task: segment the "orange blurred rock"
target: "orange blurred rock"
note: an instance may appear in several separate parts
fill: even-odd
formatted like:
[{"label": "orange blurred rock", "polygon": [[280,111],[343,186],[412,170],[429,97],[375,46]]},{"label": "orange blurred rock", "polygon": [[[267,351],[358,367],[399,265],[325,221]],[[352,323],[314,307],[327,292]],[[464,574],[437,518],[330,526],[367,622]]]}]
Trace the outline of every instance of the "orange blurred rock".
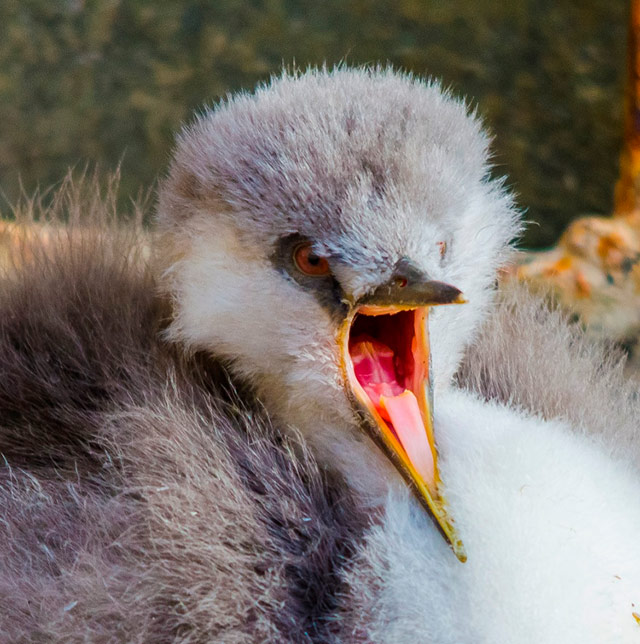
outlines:
[{"label": "orange blurred rock", "polygon": [[[0,219],[0,268],[4,268],[10,263],[14,263],[16,257],[20,257],[23,261],[28,260],[33,258],[33,252],[37,246],[38,248],[45,247],[50,242],[52,232],[50,226],[38,224],[32,222],[28,224],[18,224],[12,221],[8,221]],[[25,249],[27,252],[16,252],[21,249]]]},{"label": "orange blurred rock", "polygon": [[541,292],[551,291],[562,306],[578,314],[587,327],[594,333],[618,340],[636,336],[640,331],[640,222],[637,214],[612,217],[584,217],[576,220],[566,230],[555,247],[548,251],[521,254],[518,264],[511,274]]},{"label": "orange blurred rock", "polygon": [[620,175],[614,191],[614,217],[595,216],[583,217],[572,222],[553,249],[545,252],[523,254],[518,265],[508,273],[527,283],[533,288],[554,294],[561,305],[578,315],[591,332],[616,340],[628,340],[640,336],[640,0],[630,0],[627,64],[627,81],[624,106],[625,118],[623,144],[620,159]]}]

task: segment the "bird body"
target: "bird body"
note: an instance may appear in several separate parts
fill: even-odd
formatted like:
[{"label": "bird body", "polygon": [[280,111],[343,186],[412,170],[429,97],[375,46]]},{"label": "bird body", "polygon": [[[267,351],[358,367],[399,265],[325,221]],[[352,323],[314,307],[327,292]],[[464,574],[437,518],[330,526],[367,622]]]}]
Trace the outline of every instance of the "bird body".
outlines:
[{"label": "bird body", "polygon": [[421,513],[417,515],[406,498],[392,496],[388,503],[384,526],[368,537],[388,558],[388,579],[379,605],[392,604],[397,612],[392,621],[387,608],[378,619],[375,610],[367,613],[370,628],[381,628],[372,641],[410,641],[413,633],[424,633],[424,641],[445,644],[461,642],[562,642],[589,643],[637,641],[639,627],[636,619],[640,579],[640,560],[634,543],[640,526],[640,512],[634,501],[640,492],[637,470],[627,459],[611,457],[601,444],[591,444],[560,421],[543,421],[473,397],[464,392],[451,392],[437,401],[440,411],[437,416],[444,479],[452,482],[447,489],[450,510],[465,541],[468,559],[464,566],[447,556],[446,546],[429,533]]},{"label": "bird body", "polygon": [[[617,364],[528,297],[494,304],[494,271],[506,258],[518,221],[510,198],[488,173],[486,135],[464,106],[430,84],[386,70],[338,70],[284,76],[252,95],[239,96],[205,115],[183,133],[160,193],[152,250],[139,222],[115,223],[101,200],[68,192],[54,202],[66,224],[5,271],[0,292],[0,451],[4,459],[1,476],[0,631],[6,641],[183,642],[591,643],[640,641],[636,606],[640,604],[638,405]],[[425,423],[419,457],[433,453],[434,479],[416,470],[402,427],[394,428],[381,403],[366,396],[384,385],[403,386]],[[352,368],[365,343],[377,368],[390,353],[397,369],[386,384]]]},{"label": "bird body", "polygon": [[93,203],[90,228],[74,222],[40,245],[29,245],[29,259],[4,276],[1,289],[0,358],[1,477],[0,642],[299,642],[329,639],[328,617],[336,611],[339,568],[364,524],[347,496],[323,477],[308,450],[276,429],[249,388],[242,392],[222,365],[201,355],[185,357],[160,336],[164,309],[156,296],[156,286],[141,251],[147,240],[135,223],[115,228],[101,202],[77,191],[63,209],[73,214]]}]

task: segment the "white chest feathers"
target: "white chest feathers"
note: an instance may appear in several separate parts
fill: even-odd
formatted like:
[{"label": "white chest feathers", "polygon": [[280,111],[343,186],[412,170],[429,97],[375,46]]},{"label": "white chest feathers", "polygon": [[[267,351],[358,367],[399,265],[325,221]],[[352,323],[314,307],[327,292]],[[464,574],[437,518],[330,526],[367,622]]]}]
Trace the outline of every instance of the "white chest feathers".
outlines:
[{"label": "white chest feathers", "polygon": [[381,575],[384,590],[374,621],[374,641],[390,643],[477,644],[615,644],[640,643],[640,626],[633,614],[640,614],[640,474],[630,464],[612,457],[607,448],[561,424],[525,417],[512,410],[478,401],[465,393],[453,392],[442,395],[436,402],[436,427],[449,506],[467,550],[468,562],[460,565],[409,496],[399,490],[389,500],[386,522],[371,534],[369,551],[384,552],[389,564]]}]

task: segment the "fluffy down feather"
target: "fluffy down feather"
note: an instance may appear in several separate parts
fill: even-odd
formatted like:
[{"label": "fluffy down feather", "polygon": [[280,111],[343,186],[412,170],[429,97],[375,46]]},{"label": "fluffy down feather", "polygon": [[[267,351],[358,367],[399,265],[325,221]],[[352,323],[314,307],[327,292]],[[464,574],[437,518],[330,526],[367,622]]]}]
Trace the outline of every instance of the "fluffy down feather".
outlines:
[{"label": "fluffy down feather", "polygon": [[[50,219],[51,228],[44,242],[26,234],[0,284],[0,568],[0,634],[6,642],[303,642],[465,644],[484,642],[590,644],[635,642],[640,632],[632,614],[640,602],[640,559],[636,542],[640,526],[637,423],[639,406],[616,361],[523,293],[502,301],[470,349],[453,390],[447,383],[464,345],[493,298],[488,285],[515,226],[511,201],[486,176],[486,137],[461,104],[446,98],[438,88],[387,72],[345,72],[335,81],[344,101],[359,95],[352,87],[376,88],[365,102],[390,90],[386,111],[373,110],[378,132],[396,101],[419,95],[423,115],[445,114],[442,128],[420,130],[433,146],[421,169],[446,170],[433,222],[421,209],[420,177],[415,176],[408,203],[397,190],[377,191],[408,220],[422,222],[432,245],[423,248],[425,265],[438,277],[456,276],[477,302],[458,314],[434,316],[434,337],[438,337],[436,427],[447,496],[469,552],[469,562],[461,566],[407,492],[390,481],[387,504],[364,513],[359,498],[326,462],[319,466],[308,438],[272,420],[250,384],[234,376],[214,351],[188,353],[166,340],[172,314],[149,267],[149,240],[137,218],[116,225],[111,199],[102,199],[95,187],[66,185],[47,212],[28,209],[18,220]],[[164,187],[159,219],[164,236],[181,231],[180,208],[194,204],[209,217],[220,195],[206,179],[224,179],[227,204],[239,211],[288,208],[300,219],[305,214],[299,203],[269,202],[292,191],[260,195],[260,180],[269,179],[269,163],[241,144],[232,155],[207,129],[214,121],[236,141],[253,141],[255,99],[241,98],[232,103],[241,121],[230,121],[228,110],[200,122],[178,161]],[[284,89],[290,101],[324,95],[323,109],[331,116],[333,107],[323,90],[328,75],[318,72],[284,80],[258,94],[273,126],[259,149],[267,154],[275,130],[293,160],[298,142],[278,126]],[[359,202],[370,209],[368,224],[391,225],[375,215],[383,201],[356,197],[376,194],[375,181],[407,178],[398,166],[385,173],[365,163],[360,182],[340,194],[348,230],[358,229],[359,220],[349,220]],[[457,162],[473,176],[474,196],[460,220],[455,180],[460,174],[446,162],[455,150],[468,150]],[[194,177],[180,171],[201,157],[204,139],[217,165]],[[306,197],[328,241],[334,224],[321,207],[322,193]],[[434,249],[442,231],[452,233],[452,252],[443,264]],[[382,148],[391,155],[402,133],[401,126]],[[238,184],[234,166],[257,162]],[[330,148],[306,138],[307,148],[324,155]],[[351,125],[366,128],[366,115],[354,111]],[[485,222],[489,204],[496,204],[498,216]],[[408,112],[403,122],[423,122]],[[407,151],[419,153],[406,136]]]},{"label": "fluffy down feather", "polygon": [[460,389],[442,393],[436,401],[436,424],[450,509],[466,542],[469,559],[464,566],[456,565],[406,491],[391,492],[382,523],[371,528],[345,575],[360,626],[368,632],[367,642],[388,643],[421,641],[442,644],[505,642],[517,644],[614,644],[639,642],[640,556],[636,538],[640,527],[640,491],[637,382],[624,378],[622,357],[605,344],[595,344],[559,312],[521,288],[508,287],[501,293],[498,304],[466,356],[457,377]]},{"label": "fluffy down feather", "polygon": [[577,323],[569,324],[565,314],[546,299],[533,298],[525,288],[511,282],[502,289],[498,307],[482,329],[474,345],[469,348],[458,373],[459,383],[486,399],[521,408],[531,414],[547,419],[560,419],[608,444],[616,454],[630,456],[640,465],[640,405],[637,376],[625,373],[625,358],[619,349],[609,343],[587,338]]},{"label": "fluffy down feather", "polygon": [[[247,388],[240,394],[222,366],[197,356],[184,358],[159,339],[164,310],[156,300],[154,283],[142,258],[147,241],[137,221],[117,229],[108,210],[96,196],[69,185],[48,218],[72,219],[65,228],[49,234],[45,245],[31,239],[13,256],[19,268],[7,270],[0,287],[0,477],[0,640],[4,642],[278,642],[339,641],[339,570],[365,525],[338,481],[327,481],[303,445],[277,431]],[[37,213],[23,213],[25,223]]]},{"label": "fluffy down feather", "polygon": [[[280,434],[247,388],[231,381],[223,366],[197,356],[185,358],[158,339],[164,311],[143,257],[148,240],[136,221],[116,228],[102,202],[68,185],[68,203],[59,206],[73,220],[42,246],[32,240],[19,268],[7,270],[0,292],[0,408],[1,482],[0,633],[6,642],[395,642],[634,642],[633,605],[624,601],[619,621],[603,635],[588,621],[590,604],[572,606],[572,613],[553,612],[559,595],[590,584],[589,552],[565,545],[552,528],[530,578],[525,549],[540,542],[536,532],[546,517],[545,497],[524,497],[497,456],[523,445],[535,446],[541,432],[560,457],[560,468],[575,453],[609,468],[596,495],[637,486],[629,461],[637,457],[637,403],[619,365],[557,315],[523,292],[504,296],[468,355],[459,374],[460,385],[551,418],[561,418],[598,438],[599,448],[558,421],[544,424],[453,391],[438,403],[442,449],[452,506],[466,536],[471,561],[461,566],[405,491],[392,491],[384,513],[371,525],[357,510],[340,480],[326,481],[304,445]],[[594,502],[586,537],[607,545],[637,526],[637,507],[603,509]],[[511,501],[510,512],[482,515],[482,495],[467,494],[482,479],[499,502]],[[628,592],[630,579],[613,573],[606,582],[608,593]],[[617,569],[618,559],[603,560],[597,543],[594,552],[602,575]],[[563,491],[573,483],[555,475],[550,480]],[[543,516],[523,511],[522,501],[536,505]],[[610,424],[602,419],[600,400],[615,420]],[[515,462],[518,477],[532,465]],[[558,567],[553,551],[572,564]],[[616,551],[627,558],[630,549],[625,542]]]}]

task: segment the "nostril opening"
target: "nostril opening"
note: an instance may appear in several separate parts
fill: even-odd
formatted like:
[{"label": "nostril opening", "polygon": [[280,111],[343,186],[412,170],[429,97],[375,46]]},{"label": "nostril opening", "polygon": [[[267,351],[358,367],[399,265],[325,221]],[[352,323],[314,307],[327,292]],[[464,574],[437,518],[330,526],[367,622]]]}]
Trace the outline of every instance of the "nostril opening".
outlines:
[{"label": "nostril opening", "polygon": [[394,281],[396,281],[396,285],[401,288],[403,288],[407,286],[408,282],[407,278],[403,277],[399,277]]}]

